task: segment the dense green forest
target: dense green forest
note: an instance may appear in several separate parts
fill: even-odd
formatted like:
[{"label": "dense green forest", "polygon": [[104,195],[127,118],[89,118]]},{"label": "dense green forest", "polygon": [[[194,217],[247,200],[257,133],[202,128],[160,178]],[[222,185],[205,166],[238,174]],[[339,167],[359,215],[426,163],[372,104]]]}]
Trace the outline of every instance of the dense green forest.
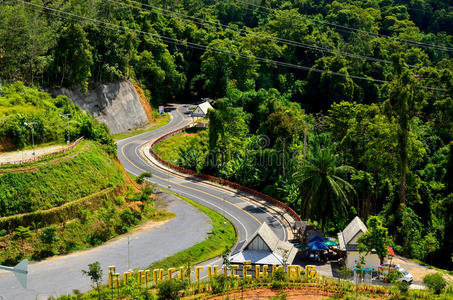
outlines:
[{"label": "dense green forest", "polygon": [[135,1],[124,0],[18,1],[4,0],[0,12],[0,77],[7,82],[18,80],[43,87],[78,86],[84,91],[92,83],[131,78],[147,89],[153,104],[200,99],[207,96],[216,100],[215,111],[210,112],[210,132],[201,134],[200,140],[182,149],[180,164],[260,189],[287,202],[305,217],[318,222],[330,234],[341,228],[356,214],[365,219],[371,215],[381,215],[392,236],[397,252],[452,269],[453,235],[452,153],[453,117],[452,87],[453,83],[453,7],[450,1],[419,0],[317,1],[300,0],[284,1],[209,0]]}]

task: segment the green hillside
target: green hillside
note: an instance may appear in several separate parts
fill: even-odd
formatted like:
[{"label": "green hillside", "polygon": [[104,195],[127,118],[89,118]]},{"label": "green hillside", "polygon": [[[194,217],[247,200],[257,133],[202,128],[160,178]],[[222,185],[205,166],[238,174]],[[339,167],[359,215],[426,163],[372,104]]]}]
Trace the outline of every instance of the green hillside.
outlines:
[{"label": "green hillside", "polygon": [[13,172],[12,168],[6,173],[0,174],[0,216],[6,216],[20,213],[31,212],[40,209],[46,209],[63,204],[119,184],[124,183],[124,175],[118,164],[105,152],[99,144],[89,141],[84,141],[70,154],[71,158],[64,157],[38,166],[37,170]]},{"label": "green hillside", "polygon": [[0,152],[10,150],[20,149],[26,146],[32,146],[32,141],[31,128],[25,124],[32,124],[33,128],[33,136],[35,144],[64,142],[68,140],[73,141],[82,136],[86,139],[95,140],[106,146],[106,149],[111,153],[116,153],[115,147],[113,141],[105,124],[101,124],[90,115],[85,113],[77,106],[73,104],[71,100],[64,96],[60,96],[53,98],[47,93],[38,88],[26,86],[20,81],[0,86]]}]

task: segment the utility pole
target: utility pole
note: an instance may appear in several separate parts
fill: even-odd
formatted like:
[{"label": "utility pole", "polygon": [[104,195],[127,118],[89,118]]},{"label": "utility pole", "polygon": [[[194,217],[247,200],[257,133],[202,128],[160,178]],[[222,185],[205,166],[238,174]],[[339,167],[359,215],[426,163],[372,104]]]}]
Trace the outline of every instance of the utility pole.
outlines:
[{"label": "utility pole", "polygon": [[128,262],[128,271],[131,271],[130,264],[130,244],[132,240],[134,240],[138,239],[138,237],[131,239],[129,235],[128,234],[128,239],[127,243],[128,253],[127,252],[128,258],[127,256]]},{"label": "utility pole", "polygon": [[30,127],[31,131],[32,141],[33,153],[32,151],[33,156],[35,156],[35,152],[34,137],[34,132],[33,125],[37,124],[35,123],[37,122],[29,122],[31,123],[24,122],[24,125]]},{"label": "utility pole", "polygon": [[67,113],[68,114],[59,114],[59,115],[67,120],[66,133],[67,131],[67,138],[66,143],[69,144],[70,142],[69,126],[69,122],[71,114]]},{"label": "utility pole", "polygon": [[128,272],[130,269],[130,236],[128,236]]}]

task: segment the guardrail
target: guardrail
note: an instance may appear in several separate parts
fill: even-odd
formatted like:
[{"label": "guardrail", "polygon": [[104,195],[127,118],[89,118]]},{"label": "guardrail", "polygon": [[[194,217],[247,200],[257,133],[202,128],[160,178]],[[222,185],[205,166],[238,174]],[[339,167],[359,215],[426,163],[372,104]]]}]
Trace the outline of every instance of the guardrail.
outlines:
[{"label": "guardrail", "polygon": [[45,157],[59,153],[68,151],[74,149],[83,139],[83,137],[78,138],[74,143],[59,150],[53,152],[40,155],[27,159],[15,161],[4,162],[0,162],[0,165],[14,165],[28,163],[36,161]]},{"label": "guardrail", "polygon": [[263,199],[285,210],[294,217],[297,221],[301,221],[300,216],[291,208],[282,202],[270,196],[263,193],[239,184],[217,177],[196,172],[192,170],[177,166],[170,163],[164,160],[160,157],[154,151],[152,147],[161,141],[171,136],[181,132],[188,128],[193,127],[190,125],[188,125],[179,129],[166,134],[160,137],[153,142],[150,147],[150,152],[153,157],[162,164],[172,169],[185,174],[193,176],[223,185],[254,195]]}]

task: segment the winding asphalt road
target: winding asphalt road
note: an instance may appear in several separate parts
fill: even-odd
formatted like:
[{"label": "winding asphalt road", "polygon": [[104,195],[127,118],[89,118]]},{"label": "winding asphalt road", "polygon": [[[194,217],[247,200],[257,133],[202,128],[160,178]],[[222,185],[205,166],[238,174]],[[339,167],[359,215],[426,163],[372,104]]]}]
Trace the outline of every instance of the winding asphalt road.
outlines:
[{"label": "winding asphalt road", "polygon": [[158,186],[169,189],[175,193],[186,197],[194,201],[218,212],[231,221],[235,227],[238,235],[238,242],[245,240],[256,231],[261,224],[265,222],[269,225],[280,239],[287,240],[288,236],[287,228],[288,224],[281,220],[274,211],[265,206],[259,204],[243,194],[232,191],[189,176],[181,176],[174,172],[170,172],[161,166],[145,158],[141,152],[144,145],[171,131],[178,129],[191,123],[192,119],[186,115],[187,109],[184,105],[174,105],[171,112],[172,118],[170,122],[165,126],[159,129],[145,133],[122,140],[117,143],[119,159],[127,171],[136,176],[144,172],[150,172],[153,176],[150,181]]},{"label": "winding asphalt road", "polygon": [[[166,199],[167,209],[177,214],[175,219],[154,226],[150,223],[144,224],[137,230],[112,240],[101,246],[67,255],[61,256],[38,262],[34,262],[29,265],[28,284],[27,289],[22,288],[12,272],[0,271],[0,300],[16,300],[49,299],[47,297],[73,293],[74,288],[86,293],[90,288],[90,280],[82,275],[81,270],[86,270],[88,264],[99,261],[104,274],[104,283],[107,278],[107,267],[114,264],[121,274],[131,268],[144,268],[155,262],[188,248],[206,239],[208,234],[212,229],[210,219],[193,206],[169,194],[162,194]],[[129,244],[130,256],[130,267],[128,263],[128,235],[130,239]],[[177,238],[174,233],[180,234]],[[154,227],[149,228],[148,224]]]},{"label": "winding asphalt road", "polygon": [[[138,175],[144,172],[151,172],[153,176],[150,181],[155,184],[219,212],[232,222],[236,229],[239,243],[254,233],[263,222],[267,223],[281,240],[288,240],[287,225],[276,212],[267,206],[253,200],[253,196],[248,196],[230,189],[224,188],[170,171],[146,159],[141,151],[144,145],[165,134],[189,124],[192,120],[184,115],[184,107],[178,104],[171,113],[172,119],[167,125],[161,128],[122,140],[117,143],[119,158],[126,170],[133,175]],[[70,294],[74,288],[86,292],[90,286],[89,280],[81,276],[81,270],[86,269],[88,264],[97,260],[101,262],[101,267],[105,271],[109,265],[116,265],[119,272],[123,272],[128,269],[127,258],[127,237],[123,236],[104,245],[93,249],[34,263],[29,266],[29,286],[27,290],[20,287],[13,274],[5,271],[0,271],[0,299],[46,299],[49,295]],[[204,240],[211,229],[208,218],[192,206],[176,198],[167,195],[170,199],[169,209],[177,214],[176,218],[151,230],[142,231],[133,236],[140,238],[131,242],[131,268],[144,267]],[[221,264],[218,258],[204,264]]]}]

